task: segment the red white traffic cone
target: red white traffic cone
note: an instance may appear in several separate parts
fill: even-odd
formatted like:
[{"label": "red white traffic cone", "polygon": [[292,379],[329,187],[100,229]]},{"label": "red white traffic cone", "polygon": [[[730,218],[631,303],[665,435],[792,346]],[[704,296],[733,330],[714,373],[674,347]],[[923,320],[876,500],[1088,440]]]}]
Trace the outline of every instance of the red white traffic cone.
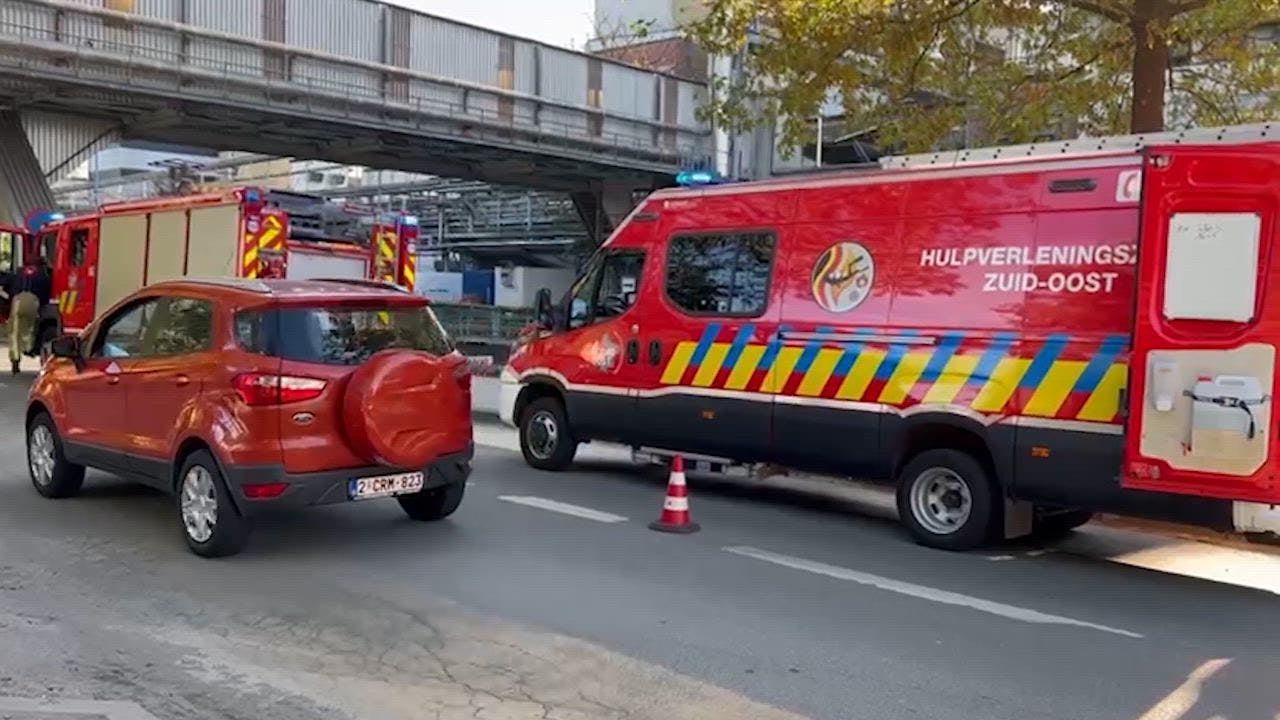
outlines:
[{"label": "red white traffic cone", "polygon": [[677,454],[672,461],[670,476],[662,511],[659,519],[649,524],[650,529],[665,532],[686,534],[700,531],[698,523],[690,521],[689,504],[683,458]]}]

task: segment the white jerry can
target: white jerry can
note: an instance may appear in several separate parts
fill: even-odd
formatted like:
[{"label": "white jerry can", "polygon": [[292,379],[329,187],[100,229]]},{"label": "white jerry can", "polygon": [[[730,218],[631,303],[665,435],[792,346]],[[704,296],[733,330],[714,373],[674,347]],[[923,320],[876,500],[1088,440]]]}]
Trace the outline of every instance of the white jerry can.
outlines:
[{"label": "white jerry can", "polygon": [[1247,376],[1221,375],[1211,379],[1201,378],[1188,395],[1193,399],[1192,411],[1191,454],[1196,457],[1230,459],[1242,459],[1266,453],[1266,436],[1265,423],[1268,416],[1263,407],[1269,401],[1258,378]]}]

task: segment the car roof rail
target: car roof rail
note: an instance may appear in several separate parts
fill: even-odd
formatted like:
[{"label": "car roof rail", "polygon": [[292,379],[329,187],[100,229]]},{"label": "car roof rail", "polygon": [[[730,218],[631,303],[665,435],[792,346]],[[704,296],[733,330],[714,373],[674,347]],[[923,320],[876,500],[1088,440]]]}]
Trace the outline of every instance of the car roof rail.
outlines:
[{"label": "car roof rail", "polygon": [[318,282],[326,282],[343,284],[364,287],[390,290],[398,292],[402,294],[412,294],[409,290],[391,282],[367,279],[347,278],[313,278],[312,280]]},{"label": "car roof rail", "polygon": [[251,279],[219,277],[215,276],[205,277],[194,276],[196,277],[185,277],[162,281],[154,284],[149,287],[156,287],[179,284],[192,284],[231,288],[259,294],[271,295],[272,291],[269,285],[259,280]]}]

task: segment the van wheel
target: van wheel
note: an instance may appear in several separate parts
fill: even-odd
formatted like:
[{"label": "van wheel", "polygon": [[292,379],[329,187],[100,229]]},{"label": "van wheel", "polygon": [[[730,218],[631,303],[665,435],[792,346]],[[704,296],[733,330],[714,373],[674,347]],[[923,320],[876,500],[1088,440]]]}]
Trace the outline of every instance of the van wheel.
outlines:
[{"label": "van wheel", "polygon": [[465,494],[466,481],[462,480],[451,484],[396,497],[400,506],[411,519],[418,521],[435,521],[448,517],[457,510]]},{"label": "van wheel", "polygon": [[250,523],[237,510],[227,490],[221,471],[211,454],[203,449],[190,454],[182,464],[178,477],[176,499],[179,520],[189,549],[196,554],[208,558],[224,557],[236,554],[245,546],[250,530]]},{"label": "van wheel", "polygon": [[27,451],[29,471],[33,486],[39,494],[46,498],[57,499],[75,496],[80,490],[85,476],[85,467],[71,463],[65,457],[59,436],[51,418],[47,413],[41,412],[30,423],[27,430]]},{"label": "van wheel", "polygon": [[570,466],[576,453],[578,442],[573,436],[563,404],[557,398],[544,397],[533,401],[524,410],[520,418],[519,431],[521,451],[527,463],[536,469],[552,471],[562,471]]},{"label": "van wheel", "polygon": [[983,464],[965,452],[952,449],[937,449],[923,452],[915,456],[903,469],[898,480],[896,496],[900,519],[917,543],[931,547],[949,550],[966,550],[981,546],[991,537],[1000,517],[1000,498],[990,473]]}]

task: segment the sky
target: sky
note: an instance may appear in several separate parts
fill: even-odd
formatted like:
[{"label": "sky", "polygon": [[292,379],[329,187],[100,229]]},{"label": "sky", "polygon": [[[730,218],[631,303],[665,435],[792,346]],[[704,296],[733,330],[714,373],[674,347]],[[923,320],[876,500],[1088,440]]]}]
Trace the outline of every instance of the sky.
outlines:
[{"label": "sky", "polygon": [[442,17],[454,19],[559,46],[580,49],[593,34],[593,0],[388,0],[392,3]]}]

